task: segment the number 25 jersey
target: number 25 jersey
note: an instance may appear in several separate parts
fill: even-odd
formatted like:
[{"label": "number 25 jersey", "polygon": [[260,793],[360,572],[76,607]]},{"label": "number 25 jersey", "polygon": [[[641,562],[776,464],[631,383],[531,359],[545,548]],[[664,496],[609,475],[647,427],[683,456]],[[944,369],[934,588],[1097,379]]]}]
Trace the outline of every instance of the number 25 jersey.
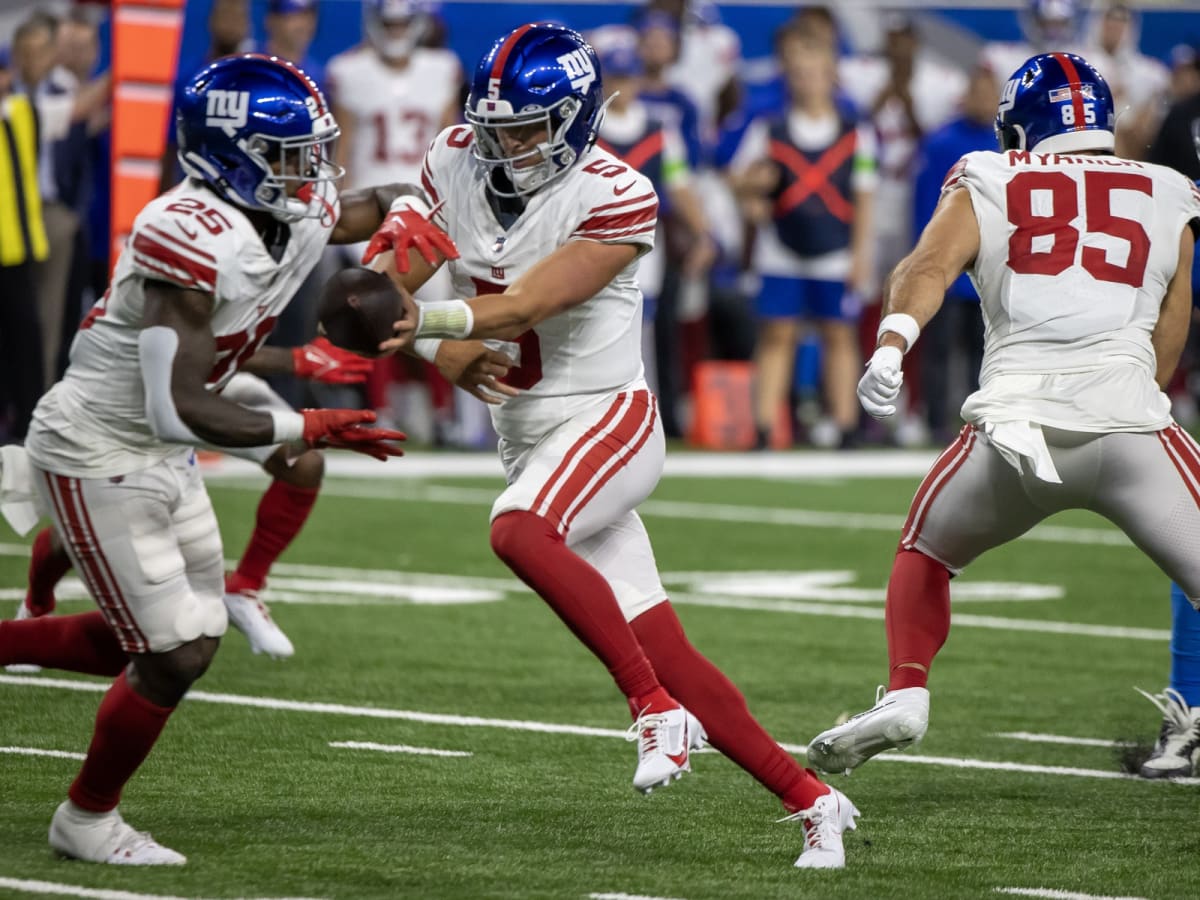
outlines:
[{"label": "number 25 jersey", "polygon": [[151,279],[214,296],[211,329],[216,339],[215,363],[207,381],[210,390],[220,390],[265,341],[282,311],[320,258],[341,212],[335,187],[323,182],[308,199],[314,216],[290,223],[290,235],[279,260],[274,259],[242,209],[224,200],[199,183],[187,180],[147,204],[137,217],[113,273],[110,289],[85,318],[71,347],[69,367],[63,377],[38,403],[25,445],[31,459],[40,468],[71,477],[110,477],[144,469],[179,450],[156,439],[147,421],[138,346],[145,303],[145,282]]},{"label": "number 25 jersey", "polygon": [[985,351],[979,390],[962,407],[968,422],[1025,421],[1080,431],[1156,430],[1170,422],[1170,403],[1155,383],[1156,361],[1151,339],[1165,293],[1177,267],[1181,234],[1189,224],[1200,228],[1200,194],[1183,175],[1168,168],[1112,156],[980,151],[967,154],[949,172],[942,190],[968,189],[979,225],[981,248],[969,273],[980,295],[985,326]]}]

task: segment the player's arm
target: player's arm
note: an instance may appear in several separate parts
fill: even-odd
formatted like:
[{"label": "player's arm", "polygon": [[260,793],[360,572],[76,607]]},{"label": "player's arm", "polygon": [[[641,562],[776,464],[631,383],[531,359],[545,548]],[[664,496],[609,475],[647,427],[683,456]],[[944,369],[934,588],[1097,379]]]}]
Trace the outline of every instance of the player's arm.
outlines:
[{"label": "player's arm", "polygon": [[1156,356],[1156,381],[1160,388],[1165,389],[1176,369],[1186,341],[1192,310],[1191,276],[1194,251],[1195,235],[1190,227],[1185,227],[1180,237],[1179,261],[1174,275],[1168,285],[1151,338],[1151,342]]},{"label": "player's arm", "polygon": [[239,371],[259,376],[293,375],[300,378],[333,384],[361,383],[367,379],[373,367],[372,361],[349,351],[337,347],[324,337],[318,337],[309,343],[295,347],[282,347],[266,346],[259,348],[253,356],[239,366]]},{"label": "player's arm", "polygon": [[492,339],[513,340],[542,321],[589,300],[620,274],[639,254],[639,245],[630,243],[609,244],[586,240],[575,240],[567,243],[533,266],[502,293],[484,295],[465,300],[438,301],[417,305],[409,294],[403,294],[406,311],[405,318],[396,323],[396,337],[381,344],[382,351],[408,348],[415,338]]},{"label": "player's arm", "polygon": [[216,342],[211,326],[214,301],[213,295],[149,279],[145,285],[145,301],[142,330],[139,336],[139,356],[146,395],[146,414],[152,430],[159,439],[172,443],[193,444],[201,442],[228,447],[255,447],[279,443],[274,414],[251,410],[208,390],[206,383],[216,360]]},{"label": "player's arm", "polygon": [[[949,192],[943,196],[913,251],[895,267],[888,279],[884,291],[884,315],[900,314],[910,316],[922,330],[942,305],[946,291],[953,282],[974,261],[979,249],[979,230],[969,192],[961,188]],[[880,337],[879,346],[894,346],[904,352],[912,344],[899,332],[883,330]]]},{"label": "player's arm", "polygon": [[330,242],[336,244],[356,243],[370,238],[384,221],[395,202],[401,197],[413,197],[426,204],[425,194],[419,186],[402,183],[389,184],[343,192],[340,196],[341,216],[330,237]]}]

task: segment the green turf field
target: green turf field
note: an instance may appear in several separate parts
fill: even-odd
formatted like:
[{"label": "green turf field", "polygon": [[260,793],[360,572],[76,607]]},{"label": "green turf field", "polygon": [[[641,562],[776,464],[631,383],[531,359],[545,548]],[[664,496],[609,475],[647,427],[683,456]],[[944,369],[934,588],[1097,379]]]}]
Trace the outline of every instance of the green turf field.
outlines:
[{"label": "green turf field", "polygon": [[[231,632],[194,698],[182,705],[121,804],[125,818],[191,858],[180,870],[123,870],[55,860],[46,843],[46,827],[79,762],[27,750],[85,751],[101,682],[55,673],[0,678],[0,897],[48,896],[48,891],[101,898],[582,898],[620,894],[658,898],[977,898],[1015,895],[1200,898],[1200,787],[1121,778],[1118,741],[1152,739],[1159,715],[1131,686],[1161,691],[1168,671],[1167,579],[1099,519],[1079,514],[984,558],[956,583],[955,628],[934,669],[931,732],[916,750],[873,760],[850,778],[833,778],[864,813],[847,844],[848,869],[825,873],[792,869],[803,839],[798,824],[777,824],[778,802],[715,752],[695,756],[692,776],[646,798],[630,789],[636,750],[621,739],[627,722],[623,700],[602,668],[539,601],[510,577],[487,548],[487,510],[498,483],[488,479],[362,480],[333,478],[303,534],[272,578],[273,612],[298,647],[295,659],[280,663],[251,655],[241,635]],[[798,480],[668,478],[643,510],[665,579],[693,641],[731,676],[778,740],[797,749],[842,713],[866,709],[886,671],[881,599],[900,523],[918,479]],[[262,481],[212,481],[228,557],[237,557],[249,532]],[[0,557],[0,586],[16,597],[27,563],[11,533]],[[437,755],[331,746],[348,742],[443,751]],[[68,583],[62,610],[92,608]]]}]

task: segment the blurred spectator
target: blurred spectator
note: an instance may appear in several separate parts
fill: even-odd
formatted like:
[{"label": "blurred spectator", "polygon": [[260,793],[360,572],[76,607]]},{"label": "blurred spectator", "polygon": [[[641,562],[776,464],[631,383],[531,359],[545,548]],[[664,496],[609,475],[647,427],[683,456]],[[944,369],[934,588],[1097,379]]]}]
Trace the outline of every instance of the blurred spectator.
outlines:
[{"label": "blurred spectator", "polygon": [[822,381],[827,409],[837,434],[829,443],[849,445],[856,439],[858,407],[855,391],[860,366],[857,333],[862,291],[871,279],[872,199],[878,179],[874,132],[839,110],[835,95],[836,50],[823,33],[789,22],[778,34],[777,49],[790,93],[790,105],[782,114],[753,121],[730,165],[731,180],[751,220],[760,223],[753,254],[754,270],[762,276],[758,300],[760,328],[756,354],[755,416],[760,446],[766,446],[788,396],[801,318],[818,322],[822,344]]},{"label": "blurred spectator", "polygon": [[671,83],[686,94],[696,106],[699,116],[702,140],[709,145],[715,141],[717,124],[737,103],[738,91],[737,80],[741,57],[741,42],[736,32],[721,22],[716,4],[702,0],[650,0],[646,10],[665,12],[677,22],[679,27],[679,55],[669,74]]},{"label": "blurred spectator", "polygon": [[[60,143],[70,135],[73,126],[85,123],[100,112],[108,101],[109,79],[106,75],[82,86],[67,69],[60,70],[58,80],[50,77],[58,59],[57,34],[59,22],[43,12],[34,12],[15,31],[12,54],[15,73],[14,89],[32,98],[38,116],[38,142],[37,181],[49,251],[48,258],[36,267],[37,301],[42,343],[42,367],[40,375],[43,389],[54,381],[69,279],[73,263],[76,236],[81,217],[60,192],[60,186],[76,189],[74,172],[59,172],[57,166]],[[75,165],[79,160],[66,159],[68,165]]]},{"label": "blurred spectator", "polygon": [[309,48],[316,33],[318,22],[318,9],[317,0],[268,0],[265,22],[266,38],[262,52],[292,61],[301,68],[324,91],[324,69],[322,63],[309,54]]},{"label": "blurred spectator", "polygon": [[1170,103],[1175,103],[1200,93],[1200,50],[1195,46],[1187,44],[1179,44],[1172,49],[1170,57],[1171,61],[1168,94]]},{"label": "blurred spectator", "polygon": [[[440,131],[460,120],[463,73],[458,57],[450,50],[425,46],[438,24],[431,4],[417,0],[367,0],[363,5],[365,42],[330,59],[326,70],[334,116],[343,132],[337,150],[338,162],[347,168],[346,185],[351,188],[396,182],[420,184],[423,154]],[[456,395],[431,364],[402,355],[378,360],[367,388],[367,403],[385,419],[402,424],[415,441],[453,441],[455,403],[462,407],[479,403],[467,394]],[[440,300],[454,295],[448,269],[443,266],[418,294],[421,299]],[[344,261],[357,266],[365,244],[345,247]]]},{"label": "blurred spectator", "polygon": [[1194,181],[1200,180],[1200,159],[1197,154],[1200,149],[1200,92],[1178,101],[1170,107],[1147,157],[1150,162],[1169,166],[1178,170]]},{"label": "blurred spectator", "polygon": [[670,82],[668,73],[679,58],[679,28],[677,20],[663,12],[647,14],[640,18],[636,44],[642,70],[640,81],[640,99],[663,124],[676,130],[685,142],[688,164],[695,169],[707,159],[707,149],[701,137],[699,114],[695,104],[688,95]]},{"label": "blurred spectator", "polygon": [[[947,290],[946,301],[923,331],[919,353],[921,392],[925,406],[926,424],[934,444],[943,444],[951,438],[958,425],[957,414],[951,423],[950,417],[967,395],[978,389],[984,344],[984,328],[978,294],[965,272]],[[995,150],[997,145],[993,127],[999,95],[997,81],[989,69],[980,65],[972,72],[962,103],[962,115],[922,139],[918,153],[913,200],[914,233],[919,234],[932,217],[947,173],[965,153],[980,150]],[[952,373],[963,373],[956,388],[951,387]]]},{"label": "blurred spectator", "polygon": [[1162,63],[1139,52],[1139,18],[1125,2],[1100,3],[1091,16],[1081,55],[1099,70],[1111,88],[1117,113],[1116,155],[1134,159],[1144,159],[1160,122],[1170,82],[1168,70]]},{"label": "blurred spectator", "polygon": [[175,109],[183,87],[197,71],[220,57],[253,49],[248,0],[214,0],[207,22],[210,41],[209,46],[201,58],[180,61],[174,90],[173,105],[169,119],[160,180],[160,192],[164,192],[182,180],[183,174],[178,164],[175,128]]},{"label": "blurred spectator", "polygon": [[[93,200],[96,172],[93,165],[95,136],[108,128],[112,107],[107,102],[87,119],[73,122],[66,135],[52,145],[53,168],[59,200],[74,212],[80,224],[76,227],[56,359],[46,361],[53,363],[52,382],[65,371],[70,344],[85,310],[91,305],[87,296],[91,291],[92,236],[89,229],[88,214]],[[49,76],[50,83],[63,94],[73,94],[93,76],[100,53],[98,25],[93,14],[81,7],[73,8],[59,25],[57,45],[58,64]],[[101,236],[100,250],[106,254],[108,249]]]},{"label": "blurred spectator", "polygon": [[12,93],[13,80],[8,51],[0,47],[0,173],[0,430],[5,441],[23,441],[35,406],[42,392],[42,342],[37,306],[35,266],[49,255],[37,178],[38,139],[36,114],[29,96]]},{"label": "blurred spectator", "polygon": [[682,393],[678,325],[675,308],[660,309],[668,249],[662,235],[664,212],[676,223],[676,228],[687,232],[674,241],[687,249],[679,263],[684,281],[701,286],[716,255],[716,246],[709,234],[707,217],[692,187],[684,141],[676,129],[663,124],[640,96],[642,65],[636,49],[618,46],[600,56],[605,98],[610,103],[600,128],[599,144],[648,177],[660,199],[660,231],[653,250],[640,260],[637,278],[646,302],[643,311],[650,327],[643,329],[643,352],[648,376],[663,408],[663,419],[678,421],[677,404]]},{"label": "blurred spectator", "polygon": [[961,71],[938,62],[922,51],[920,37],[912,20],[895,14],[886,21],[883,54],[876,56],[853,57],[843,60],[839,67],[840,81],[860,110],[864,110],[877,131],[880,179],[875,198],[876,273],[869,290],[872,297],[881,289],[884,276],[911,250],[914,243],[911,212],[915,154],[922,136],[944,124],[955,112],[966,87],[966,78]]},{"label": "blurred spectator", "polygon": [[981,50],[980,61],[991,70],[1002,86],[1031,55],[1054,51],[1078,52],[1080,43],[1081,13],[1078,3],[1073,0],[1028,0],[1027,4],[1016,13],[1025,40],[1018,42],[988,42]]}]

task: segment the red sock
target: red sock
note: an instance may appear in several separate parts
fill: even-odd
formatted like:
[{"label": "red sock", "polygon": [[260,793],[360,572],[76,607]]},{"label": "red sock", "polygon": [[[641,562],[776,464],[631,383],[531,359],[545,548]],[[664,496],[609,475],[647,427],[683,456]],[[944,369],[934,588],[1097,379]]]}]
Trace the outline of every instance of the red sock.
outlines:
[{"label": "red sock", "polygon": [[97,813],[106,812],[118,806],[122,789],[148,755],[174,708],[158,706],[136,693],[127,682],[126,675],[122,672],[102,700],[97,714],[94,732],[83,767],[69,789],[69,798],[79,807]]},{"label": "red sock", "polygon": [[630,625],[667,690],[702,722],[711,744],[740,766],[783,801],[789,813],[811,807],[816,798],[828,792],[829,788],[774,741],[750,713],[743,695],[725,675],[691,645],[671,605],[664,601],[637,617]]},{"label": "red sock", "polygon": [[26,607],[37,617],[53,612],[56,605],[54,590],[59,582],[72,566],[70,559],[64,548],[55,548],[52,538],[52,528],[45,528],[37,534],[31,548],[31,556],[28,574],[28,587],[25,602]]},{"label": "red sock", "polygon": [[[941,563],[916,550],[902,550],[897,553],[888,586],[885,615],[890,667],[889,690],[926,686],[932,660],[947,638],[950,625],[950,605],[949,572]],[[923,669],[915,668],[905,663],[918,663]]]},{"label": "red sock", "polygon": [[498,557],[548,604],[567,626],[607,667],[620,689],[632,703],[654,705],[660,684],[647,658],[622,614],[612,589],[601,573],[568,548],[563,538],[546,519],[526,511],[512,511],[499,516],[491,526],[491,546]]},{"label": "red sock", "polygon": [[317,498],[319,489],[297,487],[276,479],[264,494],[258,507],[255,527],[235,573],[231,577],[230,590],[260,590],[265,583],[270,568],[301,530]]},{"label": "red sock", "polygon": [[114,676],[121,672],[130,660],[99,610],[88,613],[66,616],[48,616],[17,621],[0,621],[0,664],[30,664],[51,668],[97,675]]}]

